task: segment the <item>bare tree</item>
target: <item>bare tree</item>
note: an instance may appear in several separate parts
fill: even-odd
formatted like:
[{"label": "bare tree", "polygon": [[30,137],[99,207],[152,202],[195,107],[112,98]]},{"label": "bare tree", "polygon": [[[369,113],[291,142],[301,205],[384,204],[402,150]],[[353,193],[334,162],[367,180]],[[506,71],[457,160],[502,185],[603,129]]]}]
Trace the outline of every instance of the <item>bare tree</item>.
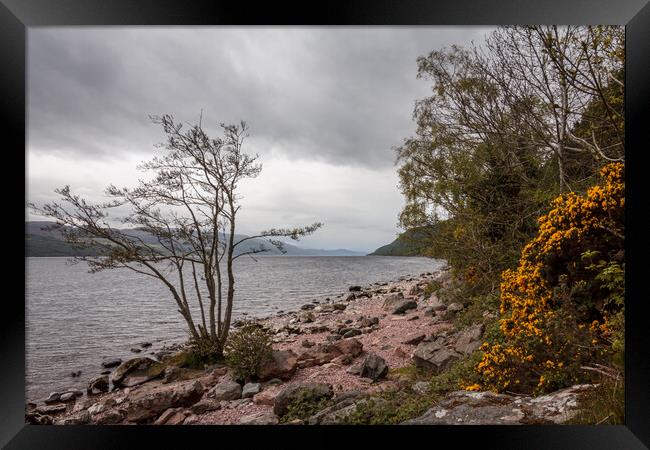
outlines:
[{"label": "bare tree", "polygon": [[[160,281],[167,287],[187,325],[192,341],[206,343],[215,355],[221,355],[228,336],[235,296],[235,277],[233,262],[238,258],[268,251],[274,247],[284,250],[277,237],[287,237],[296,240],[317,230],[323,225],[317,222],[306,227],[271,229],[253,236],[236,239],[237,215],[241,207],[238,189],[240,181],[258,176],[261,170],[257,155],[251,156],[241,150],[248,131],[245,122],[235,125],[222,125],[223,137],[210,138],[199,123],[185,129],[169,115],[151,117],[154,123],[161,125],[166,135],[166,142],[159,145],[163,153],[137,167],[141,170],[153,173],[153,177],[146,181],[141,179],[135,188],[119,188],[112,185],[105,191],[111,200],[94,205],[72,192],[68,185],[55,191],[61,195],[61,203],[54,202],[40,207],[29,204],[36,213],[53,218],[66,241],[78,247],[101,248],[104,256],[96,257],[78,256],[74,260],[88,262],[91,273],[107,269],[125,268]],[[126,229],[115,228],[108,222],[109,210],[126,207],[129,213],[117,219]],[[262,238],[272,245],[249,246],[255,238]],[[199,305],[200,318],[193,317],[191,302]]]}]

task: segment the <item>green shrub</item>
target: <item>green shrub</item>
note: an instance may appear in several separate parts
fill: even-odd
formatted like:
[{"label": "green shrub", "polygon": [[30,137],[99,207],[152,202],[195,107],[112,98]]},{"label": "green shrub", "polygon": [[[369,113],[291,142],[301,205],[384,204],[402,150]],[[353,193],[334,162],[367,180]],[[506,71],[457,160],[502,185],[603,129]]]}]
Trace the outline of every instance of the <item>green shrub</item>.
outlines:
[{"label": "green shrub", "polygon": [[297,398],[288,405],[287,412],[280,420],[281,423],[286,423],[296,419],[305,420],[320,411],[332,405],[333,404],[332,400],[325,397],[316,397],[313,391],[304,391],[299,394]]},{"label": "green shrub", "polygon": [[[390,424],[397,424],[421,415],[436,404],[446,393],[461,389],[461,385],[471,385],[479,378],[473,368],[480,359],[481,352],[477,351],[470,355],[457,361],[444,373],[434,376],[412,365],[397,369],[393,369],[390,373],[403,375],[411,381],[409,386],[400,390],[383,392],[358,403],[356,408],[341,420],[343,424],[365,424],[369,425]],[[413,392],[411,385],[415,382],[424,380],[430,381],[429,390],[425,395]]]},{"label": "green shrub", "polygon": [[436,280],[430,282],[425,286],[424,291],[424,295],[429,296],[438,293],[442,287],[442,283]]},{"label": "green shrub", "polygon": [[196,369],[203,369],[205,364],[211,364],[222,360],[220,348],[218,341],[210,339],[209,337],[203,337],[201,338],[191,338],[189,342],[189,346],[187,354],[184,356],[180,366]]},{"label": "green shrub", "polygon": [[226,344],[225,351],[226,363],[233,369],[235,377],[239,380],[248,380],[258,376],[260,366],[266,359],[270,357],[272,350],[272,341],[271,336],[268,331],[258,325],[250,324],[243,327],[231,333]]}]

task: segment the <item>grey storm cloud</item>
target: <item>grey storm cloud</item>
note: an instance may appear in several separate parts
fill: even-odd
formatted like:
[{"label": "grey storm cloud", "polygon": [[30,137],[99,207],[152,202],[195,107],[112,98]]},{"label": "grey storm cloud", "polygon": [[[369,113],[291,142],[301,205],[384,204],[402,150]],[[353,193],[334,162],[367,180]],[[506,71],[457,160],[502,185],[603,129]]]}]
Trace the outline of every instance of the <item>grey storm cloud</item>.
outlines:
[{"label": "grey storm cloud", "polygon": [[343,28],[202,28],[116,28],[30,28],[28,40],[29,79],[28,88],[30,150],[58,153],[75,153],[95,157],[122,152],[150,153],[153,144],[161,140],[160,131],[148,120],[148,115],[169,113],[184,121],[196,121],[202,109],[206,123],[247,121],[250,125],[256,152],[263,153],[271,147],[294,158],[314,158],[336,163],[375,167],[394,163],[391,149],[412,132],[411,114],[414,100],[427,94],[429,88],[423,80],[416,80],[416,57],[435,48],[482,38],[486,28]]},{"label": "grey storm cloud", "polygon": [[244,151],[259,154],[264,168],[259,178],[242,185],[245,201],[240,224],[242,233],[251,233],[274,226],[295,226],[323,220],[326,227],[304,241],[305,247],[371,250],[392,240],[397,232],[397,217],[403,204],[395,171],[394,148],[415,131],[412,114],[415,101],[431,93],[429,82],[416,78],[416,57],[455,44],[480,43],[489,29],[470,27],[103,27],[35,28],[28,30],[28,200],[37,204],[57,199],[53,189],[65,185],[93,201],[101,200],[106,184],[129,185],[138,181],[137,162],[151,158],[156,144],[165,138],[158,126],[150,122],[149,115],[171,114],[182,122],[197,122],[203,110],[202,124],[211,134],[218,132],[218,123],[249,122],[251,136]]}]

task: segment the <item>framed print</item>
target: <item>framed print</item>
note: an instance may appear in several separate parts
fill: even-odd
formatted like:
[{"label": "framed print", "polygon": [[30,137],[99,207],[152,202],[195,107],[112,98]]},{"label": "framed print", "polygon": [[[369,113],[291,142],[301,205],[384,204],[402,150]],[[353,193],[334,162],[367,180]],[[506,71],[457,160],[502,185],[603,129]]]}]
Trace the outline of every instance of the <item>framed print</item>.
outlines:
[{"label": "framed print", "polygon": [[574,3],[548,0],[524,6],[514,2],[339,2],[308,10],[302,4],[242,5],[223,2],[4,2],[0,5],[3,115],[7,133],[25,154],[6,164],[8,174],[24,175],[25,198],[7,195],[24,213],[24,267],[8,261],[8,284],[19,288],[4,307],[2,443],[7,448],[130,448],[137,437],[165,448],[226,439],[245,445],[333,446],[357,437],[366,445],[392,437],[398,440],[429,439],[500,448],[646,448],[650,445],[646,303],[643,299],[643,184],[650,8],[641,1]]}]

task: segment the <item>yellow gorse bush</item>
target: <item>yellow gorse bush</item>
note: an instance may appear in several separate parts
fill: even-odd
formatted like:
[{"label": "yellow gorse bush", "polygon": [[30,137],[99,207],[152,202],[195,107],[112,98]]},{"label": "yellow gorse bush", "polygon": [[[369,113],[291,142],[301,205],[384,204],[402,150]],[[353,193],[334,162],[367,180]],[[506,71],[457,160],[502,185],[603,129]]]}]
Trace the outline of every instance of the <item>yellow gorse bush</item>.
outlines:
[{"label": "yellow gorse bush", "polygon": [[[569,343],[554,342],[553,333],[549,332],[550,324],[558,310],[554,297],[554,288],[559,282],[548,274],[553,270],[553,262],[560,258],[569,259],[569,264],[574,267],[578,264],[570,259],[593,246],[607,241],[612,236],[622,240],[624,201],[624,163],[613,163],[603,167],[600,172],[603,182],[590,188],[585,195],[570,193],[557,197],[552,203],[552,210],[539,218],[539,230],[537,236],[523,248],[517,269],[503,271],[500,289],[500,327],[505,344],[482,344],[483,358],[475,368],[483,380],[483,384],[465,387],[474,390],[480,388],[498,391],[523,389],[524,379],[527,386],[543,391],[551,379],[557,379],[571,359],[579,356],[570,351]],[[598,350],[598,344],[608,337],[608,315],[606,311],[601,311],[600,319],[578,325],[578,332],[590,333],[591,353]]]}]

